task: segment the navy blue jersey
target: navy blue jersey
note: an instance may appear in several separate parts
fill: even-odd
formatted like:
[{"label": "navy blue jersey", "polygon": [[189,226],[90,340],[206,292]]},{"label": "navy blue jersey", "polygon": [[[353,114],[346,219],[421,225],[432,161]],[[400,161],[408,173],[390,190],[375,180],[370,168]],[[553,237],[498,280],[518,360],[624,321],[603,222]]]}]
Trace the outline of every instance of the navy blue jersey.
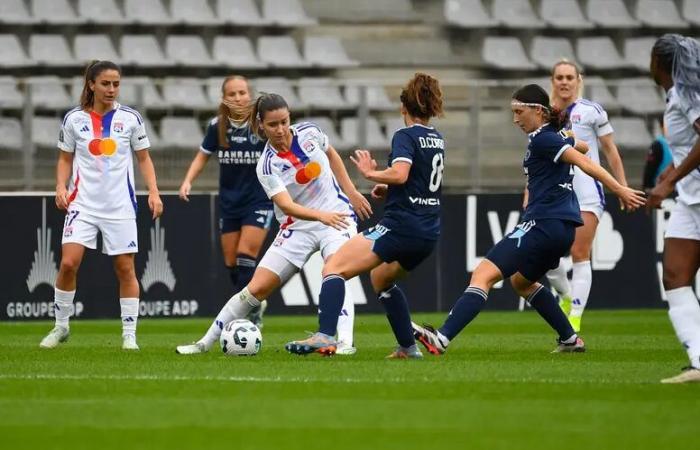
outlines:
[{"label": "navy blue jersey", "polygon": [[393,136],[388,166],[398,162],[407,162],[411,164],[410,172],[405,183],[401,185],[389,185],[384,216],[381,223],[388,228],[398,234],[420,237],[426,239],[437,239],[440,233],[440,216],[441,188],[444,166],[444,138],[435,128],[417,124],[400,129]]},{"label": "navy blue jersey", "polygon": [[546,124],[539,129],[529,135],[529,143],[523,164],[525,173],[528,178],[527,186],[529,195],[528,204],[522,219],[525,221],[537,219],[560,219],[582,224],[579,204],[573,189],[573,169],[571,165],[559,160],[563,152],[574,145],[574,139],[570,137],[565,137],[552,126]]},{"label": "navy blue jersey", "polygon": [[242,217],[247,214],[251,207],[260,207],[272,208],[271,204],[257,178],[256,169],[257,162],[266,144],[252,133],[247,126],[237,127],[229,123],[226,134],[229,146],[228,148],[220,147],[218,139],[218,118],[214,118],[209,123],[200,150],[208,155],[216,153],[220,166],[219,189],[219,200],[221,211],[221,217],[226,219]]}]

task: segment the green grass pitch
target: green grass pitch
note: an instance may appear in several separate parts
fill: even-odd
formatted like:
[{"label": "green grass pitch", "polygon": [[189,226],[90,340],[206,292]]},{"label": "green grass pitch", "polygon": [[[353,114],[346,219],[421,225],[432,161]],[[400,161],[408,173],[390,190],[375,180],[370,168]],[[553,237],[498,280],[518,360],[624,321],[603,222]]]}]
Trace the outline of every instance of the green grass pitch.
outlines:
[{"label": "green grass pitch", "polygon": [[[660,385],[659,379],[676,374],[687,360],[675,337],[664,310],[649,311],[593,311],[585,314],[583,335],[589,350],[586,354],[549,354],[554,347],[554,335],[534,312],[485,312],[451,345],[448,354],[419,361],[383,360],[393,347],[393,339],[384,316],[360,315],[356,324],[357,355],[348,357],[292,356],[284,351],[283,344],[315,328],[315,317],[266,317],[263,350],[257,357],[225,357],[218,351],[187,357],[174,354],[174,346],[199,338],[210,322],[205,319],[142,319],[139,325],[140,353],[121,352],[119,321],[74,321],[70,342],[55,350],[40,350],[37,343],[50,328],[50,323],[0,323],[0,449],[174,449],[197,448],[242,450],[249,449],[441,449],[655,449],[686,448],[698,439],[699,385]],[[443,315],[416,314],[416,320],[441,320]]]}]

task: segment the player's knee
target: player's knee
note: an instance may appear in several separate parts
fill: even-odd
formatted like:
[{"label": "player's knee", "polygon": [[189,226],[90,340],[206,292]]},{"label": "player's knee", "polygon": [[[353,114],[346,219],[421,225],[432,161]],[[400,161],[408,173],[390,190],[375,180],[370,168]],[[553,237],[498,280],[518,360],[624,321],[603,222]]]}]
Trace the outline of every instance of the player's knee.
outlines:
[{"label": "player's knee", "polygon": [[663,284],[665,290],[669,290],[691,285],[692,283],[692,276],[687,275],[683,271],[665,267],[663,274]]},{"label": "player's knee", "polygon": [[76,275],[81,262],[78,258],[62,258],[60,265],[60,272],[65,275]]},{"label": "player's knee", "polygon": [[128,281],[136,278],[135,271],[133,263],[120,263],[115,265],[115,273],[117,277],[121,282]]},{"label": "player's knee", "polygon": [[392,285],[394,281],[381,272],[373,269],[370,273],[370,278],[373,289],[376,294],[378,294]]},{"label": "player's knee", "polygon": [[591,246],[584,244],[575,244],[571,248],[571,255],[573,262],[587,261],[590,260],[591,252]]}]

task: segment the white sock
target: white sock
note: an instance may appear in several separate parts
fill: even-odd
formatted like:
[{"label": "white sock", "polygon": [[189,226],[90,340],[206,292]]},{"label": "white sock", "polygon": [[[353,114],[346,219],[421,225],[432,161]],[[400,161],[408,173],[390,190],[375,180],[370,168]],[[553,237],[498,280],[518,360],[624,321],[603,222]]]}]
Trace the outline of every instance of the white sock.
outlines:
[{"label": "white sock", "polygon": [[665,291],[669,306],[669,316],[677,336],[682,345],[686,350],[692,366],[700,369],[700,305],[691,287],[688,286]]},{"label": "white sock", "polygon": [[120,302],[122,326],[122,336],[131,335],[135,337],[139,311],[139,298],[120,298]]},{"label": "white sock", "polygon": [[338,319],[337,328],[337,334],[338,340],[352,346],[354,337],[353,334],[355,310],[354,300],[351,294],[351,291],[346,282],[345,296],[343,305]]},{"label": "white sock", "polygon": [[582,315],[587,303],[590,292],[592,281],[592,270],[590,261],[582,261],[573,264],[571,284],[572,307],[570,315],[580,317]]},{"label": "white sock", "polygon": [[64,291],[56,287],[54,289],[54,307],[55,325],[69,329],[69,320],[74,312],[74,298],[76,291]]},{"label": "white sock", "polygon": [[566,269],[562,259],[561,259],[558,267],[549,271],[546,275],[548,280],[550,284],[557,292],[561,296],[570,296],[571,292],[571,286],[568,278]]},{"label": "white sock", "polygon": [[209,348],[219,339],[223,328],[226,324],[236,319],[246,318],[252,309],[260,305],[261,302],[252,295],[247,287],[236,294],[232,296],[220,311],[204,336],[199,341]]}]

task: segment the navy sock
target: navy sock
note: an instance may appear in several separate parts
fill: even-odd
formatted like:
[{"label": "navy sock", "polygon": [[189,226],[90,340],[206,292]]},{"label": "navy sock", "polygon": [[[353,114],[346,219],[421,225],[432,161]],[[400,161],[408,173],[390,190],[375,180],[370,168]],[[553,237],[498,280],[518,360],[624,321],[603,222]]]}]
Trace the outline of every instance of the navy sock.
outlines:
[{"label": "navy sock", "polygon": [[569,321],[559,306],[557,301],[549,290],[540,285],[538,289],[529,296],[526,300],[553,329],[558,333],[561,340],[569,340],[575,333]]},{"label": "navy sock", "polygon": [[238,292],[240,290],[238,284],[239,275],[238,272],[238,267],[236,266],[225,266],[228,270],[230,279],[232,283],[234,292]]},{"label": "navy sock", "polygon": [[252,256],[246,254],[238,253],[236,260],[236,266],[238,273],[238,289],[239,291],[246,287],[250,282],[252,278],[255,271],[256,265],[256,258]]},{"label": "navy sock", "polygon": [[380,292],[378,296],[380,303],[384,306],[388,320],[399,345],[405,348],[411,347],[415,343],[408,304],[404,293],[396,284],[391,287]]},{"label": "navy sock", "polygon": [[337,329],[337,324],[344,300],[345,296],[345,281],[341,276],[334,274],[330,274],[323,279],[319,296],[319,332],[323,333],[330,336],[335,336]]},{"label": "navy sock", "polygon": [[447,338],[451,340],[459,334],[479,313],[485,305],[488,294],[483,290],[477,287],[469,286],[455,304],[450,312],[448,317],[443,325],[438,331]]}]

